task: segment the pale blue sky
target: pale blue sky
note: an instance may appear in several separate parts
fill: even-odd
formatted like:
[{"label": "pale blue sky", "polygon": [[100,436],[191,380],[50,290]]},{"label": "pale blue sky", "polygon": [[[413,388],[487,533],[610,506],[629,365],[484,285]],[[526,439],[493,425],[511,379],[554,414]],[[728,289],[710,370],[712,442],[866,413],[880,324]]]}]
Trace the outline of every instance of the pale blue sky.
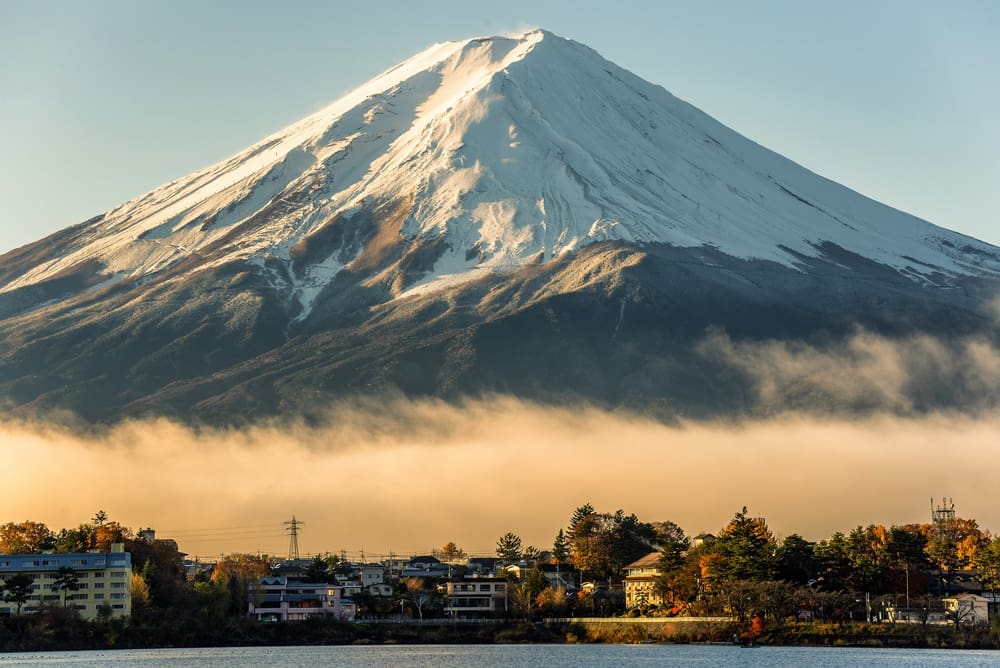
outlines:
[{"label": "pale blue sky", "polygon": [[103,0],[64,2],[0,0],[0,253],[101,212],[158,185],[225,158],[312,111],[433,42],[542,27],[590,45],[607,58],[674,93],[751,138],[828,177],[879,200],[942,225],[1000,245],[1000,2],[855,1],[660,2],[507,1],[481,4],[466,1],[412,2],[239,2]]}]

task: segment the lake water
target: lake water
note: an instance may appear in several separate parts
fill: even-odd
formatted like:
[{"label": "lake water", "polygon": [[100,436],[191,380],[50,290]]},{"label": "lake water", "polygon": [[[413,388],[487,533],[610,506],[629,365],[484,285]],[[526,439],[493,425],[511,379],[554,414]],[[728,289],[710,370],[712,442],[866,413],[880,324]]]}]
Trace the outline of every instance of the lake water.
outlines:
[{"label": "lake water", "polygon": [[808,666],[838,668],[852,666],[1000,666],[1000,652],[947,650],[761,647],[752,649],[726,646],[660,645],[469,645],[452,646],[394,645],[389,646],[262,647],[240,648],[174,649],[0,654],[0,668],[11,666],[56,666],[63,668],[129,667],[138,665],[175,667],[226,668],[289,667],[294,668],[357,666],[402,666],[420,668],[543,666],[550,668],[589,666],[601,667],[675,665],[751,667],[766,666]]}]

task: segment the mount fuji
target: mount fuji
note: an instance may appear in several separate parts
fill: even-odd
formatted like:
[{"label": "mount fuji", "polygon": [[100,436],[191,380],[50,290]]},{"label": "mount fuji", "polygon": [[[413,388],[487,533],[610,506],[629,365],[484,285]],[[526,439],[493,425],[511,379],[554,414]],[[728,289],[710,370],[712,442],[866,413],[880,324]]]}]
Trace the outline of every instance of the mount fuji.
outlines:
[{"label": "mount fuji", "polygon": [[723,331],[734,340],[836,342],[861,327],[891,338],[923,333],[946,338],[991,333],[990,302],[1000,284],[1000,249],[879,204],[759,146],[667,92],[606,60],[586,46],[538,29],[515,38],[495,37],[437,44],[367,82],[334,103],[225,161],[155,189],[100,215],[0,257],[0,398],[11,415],[67,410],[91,422],[141,415],[166,415],[193,422],[232,423],[273,414],[318,415],[335,397],[396,394],[454,399],[500,392],[551,402],[577,401],[654,410],[666,416],[707,416],[754,410],[747,379],[729,363],[701,353],[706,332]]}]

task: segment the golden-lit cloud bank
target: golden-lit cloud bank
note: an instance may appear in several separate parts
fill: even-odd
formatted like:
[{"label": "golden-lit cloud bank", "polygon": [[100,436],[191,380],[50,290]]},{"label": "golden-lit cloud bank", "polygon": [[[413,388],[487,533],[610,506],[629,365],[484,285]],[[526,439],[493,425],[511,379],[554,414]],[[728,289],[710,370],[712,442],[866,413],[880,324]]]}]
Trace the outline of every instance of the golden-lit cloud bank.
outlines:
[{"label": "golden-lit cloud bank", "polygon": [[600,510],[624,509],[647,521],[672,519],[690,533],[718,530],[744,503],[781,535],[797,532],[815,540],[859,524],[927,521],[930,496],[954,496],[959,515],[976,518],[984,528],[1000,529],[993,472],[1000,470],[1000,418],[953,414],[916,417],[817,418],[795,414],[734,424],[665,424],[638,415],[585,408],[541,407],[504,396],[456,405],[432,401],[371,402],[331,409],[328,424],[318,427],[273,423],[242,430],[194,430],[165,420],[124,423],[106,433],[82,438],[69,429],[8,422],[0,425],[4,459],[0,471],[0,521],[37,520],[55,529],[85,522],[100,508],[128,527],[154,526],[162,537],[175,537],[188,554],[208,556],[237,551],[285,552],[289,544],[280,524],[294,515],[305,522],[299,540],[301,552],[361,551],[369,555],[422,552],[453,540],[471,553],[490,553],[502,532],[515,531],[528,543],[546,549],[575,507],[589,501]]}]

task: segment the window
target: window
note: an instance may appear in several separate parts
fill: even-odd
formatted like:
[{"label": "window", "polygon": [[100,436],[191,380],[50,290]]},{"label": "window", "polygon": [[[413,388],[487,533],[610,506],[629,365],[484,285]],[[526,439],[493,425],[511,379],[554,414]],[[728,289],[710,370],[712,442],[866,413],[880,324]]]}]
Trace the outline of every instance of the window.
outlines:
[{"label": "window", "polygon": [[94,589],[103,589],[104,587],[104,582],[95,582],[94,585]]},{"label": "window", "polygon": [[112,609],[119,610],[123,610],[125,606],[122,604],[112,604]]},{"label": "window", "polygon": [[96,571],[93,573],[93,577],[96,578],[103,578],[105,575],[105,571],[101,570],[103,571]]},{"label": "window", "polygon": [[94,600],[103,600],[104,598],[104,594],[102,593],[95,593],[93,596]]},{"label": "window", "polygon": [[111,588],[114,589],[121,589],[125,588],[126,583],[122,582],[112,582],[111,584]]},{"label": "window", "polygon": [[111,577],[114,578],[124,578],[126,574],[125,573],[124,571],[115,571],[111,572]]},{"label": "window", "polygon": [[123,593],[114,593],[110,594],[110,599],[115,600],[120,600],[124,599],[126,595]]}]

